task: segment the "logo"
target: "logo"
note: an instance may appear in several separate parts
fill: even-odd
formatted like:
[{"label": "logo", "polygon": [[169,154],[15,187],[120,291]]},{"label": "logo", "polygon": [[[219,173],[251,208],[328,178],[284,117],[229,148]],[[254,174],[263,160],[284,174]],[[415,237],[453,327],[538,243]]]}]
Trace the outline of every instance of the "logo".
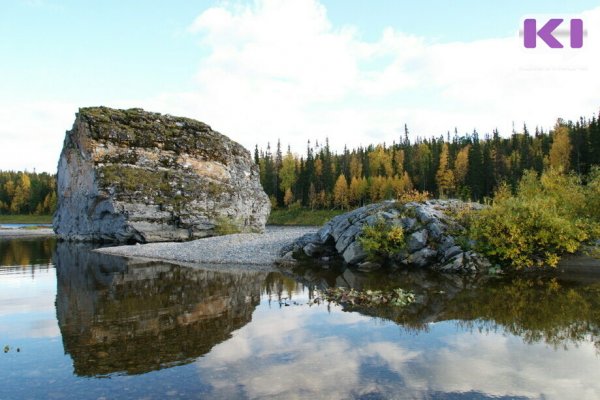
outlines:
[{"label": "logo", "polygon": [[[542,40],[546,45],[553,49],[564,48],[563,44],[554,36],[564,37],[568,38],[570,43],[570,48],[582,48],[584,35],[583,22],[581,19],[570,19],[569,30],[557,29],[564,21],[564,19],[556,18],[549,19],[542,25],[536,19],[530,18],[524,20],[523,30],[524,36],[524,44],[525,48],[536,48],[538,44],[538,38]],[[539,29],[537,28],[541,25]]]}]

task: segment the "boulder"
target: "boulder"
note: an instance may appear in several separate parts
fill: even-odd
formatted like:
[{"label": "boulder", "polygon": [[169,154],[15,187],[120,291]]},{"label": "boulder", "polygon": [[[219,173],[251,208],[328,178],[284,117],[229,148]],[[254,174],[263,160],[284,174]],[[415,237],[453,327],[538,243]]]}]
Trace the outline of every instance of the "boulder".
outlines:
[{"label": "boulder", "polygon": [[425,267],[431,264],[436,260],[437,253],[438,252],[428,247],[426,247],[409,255],[408,260],[408,264],[421,268]]},{"label": "boulder", "polygon": [[462,252],[462,249],[458,246],[452,246],[444,252],[444,259],[450,259],[455,256]]},{"label": "boulder", "polygon": [[[431,200],[423,202],[413,202],[404,204],[388,201],[372,204],[335,217],[316,233],[299,239],[294,243],[285,247],[282,251],[303,249],[305,254],[316,259],[324,254],[342,257],[345,263],[362,271],[370,271],[387,265],[396,269],[406,266],[431,269],[447,272],[457,272],[470,273],[488,270],[491,266],[488,260],[473,251],[466,251],[458,244],[454,235],[463,235],[465,230],[454,217],[465,209],[480,210],[484,206],[474,203],[468,203],[457,200]],[[358,240],[365,226],[380,226],[381,222],[389,227],[401,227],[404,232],[405,244],[392,254],[388,254],[383,263],[365,262],[367,254]],[[468,247],[472,248],[474,243],[467,241]]]},{"label": "boulder", "polygon": [[422,230],[415,232],[408,237],[407,245],[408,251],[412,253],[421,249],[425,247],[427,243],[428,236],[428,232],[426,229],[422,229]]},{"label": "boulder", "polygon": [[201,122],[190,119],[147,112],[140,109],[118,110],[102,107],[80,109],[72,129],[67,132],[58,166],[58,206],[53,223],[54,230],[63,240],[131,243],[135,242],[180,241],[194,239],[223,233],[263,231],[270,209],[270,203],[260,184],[258,168],[245,148]]},{"label": "boulder", "polygon": [[358,241],[354,241],[345,250],[343,254],[344,261],[349,264],[357,264],[363,261],[367,258],[367,254],[362,247]]}]

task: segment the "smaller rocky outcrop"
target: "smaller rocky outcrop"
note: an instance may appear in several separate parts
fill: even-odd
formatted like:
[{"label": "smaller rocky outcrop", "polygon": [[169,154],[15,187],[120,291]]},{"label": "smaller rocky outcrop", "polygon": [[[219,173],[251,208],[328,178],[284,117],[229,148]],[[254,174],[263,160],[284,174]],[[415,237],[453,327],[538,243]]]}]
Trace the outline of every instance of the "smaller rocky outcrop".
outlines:
[{"label": "smaller rocky outcrop", "polygon": [[334,257],[339,257],[347,264],[365,272],[380,268],[381,264],[367,259],[367,253],[358,239],[366,226],[374,226],[383,221],[384,225],[402,227],[405,240],[404,248],[391,256],[389,262],[395,268],[406,266],[421,268],[428,268],[445,272],[475,272],[489,269],[492,265],[486,258],[470,249],[471,245],[464,237],[465,229],[459,222],[460,216],[467,211],[483,209],[483,205],[476,203],[469,203],[456,200],[432,200],[421,203],[412,202],[402,205],[393,201],[371,204],[338,216],[327,223],[317,232],[303,236],[282,250],[282,259],[309,257],[327,263]]}]

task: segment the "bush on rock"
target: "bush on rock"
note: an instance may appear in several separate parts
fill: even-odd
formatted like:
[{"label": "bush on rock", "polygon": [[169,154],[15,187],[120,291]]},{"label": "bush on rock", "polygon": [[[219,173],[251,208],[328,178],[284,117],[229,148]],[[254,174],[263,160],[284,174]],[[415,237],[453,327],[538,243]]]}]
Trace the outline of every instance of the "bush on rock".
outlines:
[{"label": "bush on rock", "polygon": [[404,236],[404,232],[401,226],[388,224],[380,217],[373,226],[367,225],[363,227],[362,233],[358,238],[360,244],[367,254],[369,259],[373,261],[380,261],[388,259],[394,254],[401,252],[406,246]]}]

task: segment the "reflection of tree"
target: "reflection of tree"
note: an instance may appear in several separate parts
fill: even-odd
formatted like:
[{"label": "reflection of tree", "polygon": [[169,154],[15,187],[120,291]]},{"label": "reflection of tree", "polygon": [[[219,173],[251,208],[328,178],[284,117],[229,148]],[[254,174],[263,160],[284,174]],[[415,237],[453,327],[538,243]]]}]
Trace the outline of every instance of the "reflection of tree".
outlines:
[{"label": "reflection of tree", "polygon": [[352,287],[358,289],[388,290],[392,288],[400,288],[416,293],[416,302],[404,308],[379,305],[370,307],[356,306],[347,310],[393,321],[409,331],[427,330],[427,323],[454,320],[465,326],[481,329],[500,330],[522,337],[526,343],[543,342],[556,346],[593,340],[600,352],[600,281],[568,281],[559,275],[513,276],[498,278],[474,277],[438,274],[425,271],[407,271],[383,272],[366,274],[350,270],[324,270],[302,267],[297,267],[288,272],[310,288],[324,288],[336,286]]},{"label": "reflection of tree", "polygon": [[303,290],[303,286],[293,279],[282,275],[278,273],[269,273],[265,278],[262,287],[262,293],[266,294],[269,300],[275,300],[280,302],[284,299],[291,299]]},{"label": "reflection of tree", "polygon": [[0,240],[0,265],[5,266],[25,266],[34,265],[38,266],[43,265],[47,266],[51,263],[52,255],[56,241],[54,238],[47,238],[43,239],[37,238],[31,238],[27,239],[18,239]]},{"label": "reflection of tree", "polygon": [[460,293],[451,303],[447,314],[447,318],[473,321],[471,324],[479,328],[494,330],[500,328],[512,334],[521,336],[527,343],[543,341],[554,346],[564,345],[592,340],[600,351],[600,282],[587,285],[559,281],[555,278],[530,278],[516,277],[511,279],[492,282],[469,292]]},{"label": "reflection of tree", "polygon": [[104,375],[114,373],[137,374],[190,362],[208,352],[213,346],[230,338],[232,332],[248,323],[259,300],[264,274],[251,272],[241,273],[222,273],[182,267],[163,263],[128,264],[124,259],[88,252],[89,247],[59,243],[56,254],[58,287],[57,300],[57,314],[66,352],[72,356],[76,374],[84,376]]}]

